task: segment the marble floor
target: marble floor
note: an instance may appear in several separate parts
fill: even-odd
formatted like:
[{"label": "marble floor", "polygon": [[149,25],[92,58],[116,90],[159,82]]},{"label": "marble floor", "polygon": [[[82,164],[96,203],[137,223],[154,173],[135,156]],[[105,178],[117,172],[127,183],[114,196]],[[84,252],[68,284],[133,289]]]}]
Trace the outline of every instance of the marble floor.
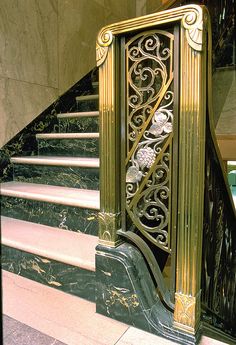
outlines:
[{"label": "marble floor", "polygon": [[[162,338],[127,325],[105,317],[96,313],[95,304],[85,300],[48,287],[19,276],[14,275],[9,272],[3,271],[2,278],[3,302],[3,345],[112,345],[137,345],[137,338],[139,345],[170,345],[175,343]],[[200,343],[202,345],[218,345],[227,343],[203,336]]]}]

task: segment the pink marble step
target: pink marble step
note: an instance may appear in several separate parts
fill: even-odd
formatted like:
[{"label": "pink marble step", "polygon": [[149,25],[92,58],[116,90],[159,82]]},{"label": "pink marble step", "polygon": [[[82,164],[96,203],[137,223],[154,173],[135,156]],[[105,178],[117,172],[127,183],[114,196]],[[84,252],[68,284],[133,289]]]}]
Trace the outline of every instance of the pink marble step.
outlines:
[{"label": "pink marble step", "polygon": [[85,167],[92,168],[99,168],[99,159],[97,158],[78,157],[48,156],[43,156],[38,155],[40,156],[30,156],[12,157],[11,159],[11,163],[24,164],[44,165],[55,166]]},{"label": "pink marble step", "polygon": [[79,101],[84,101],[97,100],[99,99],[99,95],[97,94],[93,94],[95,95],[87,95],[81,96],[77,96],[76,99],[77,103]]},{"label": "pink marble step", "polygon": [[77,233],[56,228],[39,224],[2,216],[1,219],[2,244],[14,248],[37,255],[52,259],[67,264],[75,266],[92,271],[95,271],[95,249],[98,242],[98,237],[81,233]]},{"label": "pink marble step", "polygon": [[89,190],[57,186],[20,182],[7,182],[1,184],[1,194],[4,196],[9,196],[28,199],[65,205],[85,208],[94,209],[99,209],[100,205],[100,196],[99,191],[95,190]]},{"label": "pink marble step", "polygon": [[92,139],[99,138],[99,133],[38,133],[40,134],[36,134],[36,138],[39,139]]},{"label": "pink marble step", "polygon": [[78,112],[66,113],[62,113],[57,115],[57,118],[63,118],[63,119],[84,117],[95,117],[99,116],[99,111],[92,111],[88,112]]}]

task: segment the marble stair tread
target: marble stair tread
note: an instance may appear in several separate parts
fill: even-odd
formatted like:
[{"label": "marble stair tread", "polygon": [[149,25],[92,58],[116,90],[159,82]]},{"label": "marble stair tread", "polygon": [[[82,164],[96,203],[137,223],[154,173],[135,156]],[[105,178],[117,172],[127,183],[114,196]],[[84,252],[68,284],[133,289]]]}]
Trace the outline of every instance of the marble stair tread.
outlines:
[{"label": "marble stair tread", "polygon": [[36,134],[36,138],[39,139],[86,139],[95,138],[99,138],[99,133],[39,133],[41,134]]},{"label": "marble stair tread", "polygon": [[84,101],[97,100],[99,99],[99,95],[97,94],[93,94],[91,95],[77,96],[76,99],[77,103],[79,101]]},{"label": "marble stair tread", "polygon": [[95,272],[95,249],[98,243],[98,238],[95,236],[79,233],[71,232],[44,225],[2,216],[1,219],[2,244],[14,248],[61,262]]},{"label": "marble stair tread", "polygon": [[99,111],[86,111],[82,112],[77,112],[65,113],[61,113],[57,115],[57,118],[62,119],[76,118],[79,117],[77,118],[84,117],[95,117],[99,116]]},{"label": "marble stair tread", "polygon": [[40,201],[77,207],[92,209],[98,210],[100,206],[99,191],[95,190],[81,189],[66,187],[41,184],[18,182],[13,182],[6,182],[1,184],[1,195],[21,198]]},{"label": "marble stair tread", "polygon": [[38,156],[30,156],[12,157],[11,159],[11,163],[22,164],[44,165],[53,166],[63,166],[78,167],[99,168],[99,158],[75,157],[59,156],[61,157],[55,156],[46,156],[40,155]]}]

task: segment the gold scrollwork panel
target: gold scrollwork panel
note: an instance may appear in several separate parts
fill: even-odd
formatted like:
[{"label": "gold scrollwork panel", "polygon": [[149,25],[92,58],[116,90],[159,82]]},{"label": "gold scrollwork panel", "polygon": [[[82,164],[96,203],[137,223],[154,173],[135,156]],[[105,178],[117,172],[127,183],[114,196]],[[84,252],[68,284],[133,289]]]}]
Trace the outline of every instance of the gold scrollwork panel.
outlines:
[{"label": "gold scrollwork panel", "polygon": [[173,53],[173,44],[174,36],[171,32],[160,30],[152,30],[133,36],[126,44],[127,101],[127,125],[126,134],[127,140],[126,147],[126,210],[132,221],[143,235],[154,244],[167,252],[171,251],[170,235],[171,181],[171,171],[173,128]]}]

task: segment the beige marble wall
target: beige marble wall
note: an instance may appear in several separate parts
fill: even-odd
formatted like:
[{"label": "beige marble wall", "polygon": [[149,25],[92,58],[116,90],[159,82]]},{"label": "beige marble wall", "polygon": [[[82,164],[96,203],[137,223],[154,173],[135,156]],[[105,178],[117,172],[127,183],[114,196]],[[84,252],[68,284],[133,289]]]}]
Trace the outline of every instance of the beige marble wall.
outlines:
[{"label": "beige marble wall", "polygon": [[0,117],[1,121],[0,132],[0,147],[9,140],[23,128],[36,116],[52,102],[58,95],[58,63],[57,48],[58,44],[57,39],[57,0],[0,0]]},{"label": "beige marble wall", "polygon": [[110,23],[134,17],[136,12],[135,0],[10,0],[0,0],[0,123],[0,147],[3,145],[22,129],[57,98],[59,94],[63,93],[95,66],[95,43],[97,34],[101,27]]},{"label": "beige marble wall", "polygon": [[95,45],[97,34],[102,27],[111,23],[130,18],[135,17],[135,0],[63,0],[58,0],[59,20],[59,89],[61,93],[68,89],[68,88],[95,66]]}]

